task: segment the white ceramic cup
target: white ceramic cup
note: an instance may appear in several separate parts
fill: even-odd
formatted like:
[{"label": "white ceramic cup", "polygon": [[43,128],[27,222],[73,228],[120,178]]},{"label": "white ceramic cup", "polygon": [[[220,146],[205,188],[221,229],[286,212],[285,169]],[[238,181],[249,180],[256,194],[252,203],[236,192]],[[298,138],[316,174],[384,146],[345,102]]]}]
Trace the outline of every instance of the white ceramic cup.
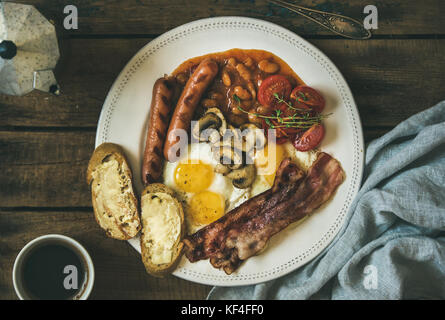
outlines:
[{"label": "white ceramic cup", "polygon": [[77,241],[69,237],[56,234],[50,234],[41,236],[27,243],[19,253],[16,258],[13,268],[12,278],[15,291],[20,300],[31,300],[33,299],[26,290],[23,281],[23,269],[26,258],[33,249],[43,244],[54,244],[63,245],[73,250],[81,260],[84,268],[85,274],[84,280],[80,287],[80,291],[71,299],[76,300],[86,300],[89,296],[93,288],[95,275],[93,262],[90,256],[84,247]]}]

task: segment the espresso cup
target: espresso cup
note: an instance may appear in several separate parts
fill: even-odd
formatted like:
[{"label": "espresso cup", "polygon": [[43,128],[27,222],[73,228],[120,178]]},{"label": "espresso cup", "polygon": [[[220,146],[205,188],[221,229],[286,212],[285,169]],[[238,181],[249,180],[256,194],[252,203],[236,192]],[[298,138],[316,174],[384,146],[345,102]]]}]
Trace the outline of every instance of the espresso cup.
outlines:
[{"label": "espresso cup", "polygon": [[66,236],[55,234],[51,234],[38,237],[25,245],[16,258],[13,268],[12,280],[15,291],[20,300],[38,300],[42,299],[57,300],[86,300],[89,296],[92,290],[95,276],[93,263],[91,257],[82,245],[75,240]]}]

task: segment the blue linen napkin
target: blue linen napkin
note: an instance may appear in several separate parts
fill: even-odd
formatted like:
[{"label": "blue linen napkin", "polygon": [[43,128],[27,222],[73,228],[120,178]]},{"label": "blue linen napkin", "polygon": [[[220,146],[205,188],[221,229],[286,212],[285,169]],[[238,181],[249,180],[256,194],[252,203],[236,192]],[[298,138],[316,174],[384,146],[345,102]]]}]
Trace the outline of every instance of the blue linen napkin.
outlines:
[{"label": "blue linen napkin", "polygon": [[380,138],[373,141],[367,146],[363,184],[352,204],[343,227],[332,243],[314,260],[290,274],[275,280],[256,285],[239,287],[214,287],[209,294],[208,299],[445,299],[445,100],[435,106],[411,117]]}]

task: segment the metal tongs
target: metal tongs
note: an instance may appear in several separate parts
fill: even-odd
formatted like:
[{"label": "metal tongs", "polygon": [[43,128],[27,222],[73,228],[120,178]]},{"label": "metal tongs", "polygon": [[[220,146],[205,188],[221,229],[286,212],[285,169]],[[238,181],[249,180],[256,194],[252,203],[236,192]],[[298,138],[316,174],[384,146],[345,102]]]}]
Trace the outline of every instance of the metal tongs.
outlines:
[{"label": "metal tongs", "polygon": [[356,20],[349,17],[337,14],[306,8],[292,3],[279,0],[269,0],[269,2],[288,9],[313,21],[330,30],[335,33],[347,38],[359,40],[369,39],[371,36],[371,32],[364,28],[363,24]]}]

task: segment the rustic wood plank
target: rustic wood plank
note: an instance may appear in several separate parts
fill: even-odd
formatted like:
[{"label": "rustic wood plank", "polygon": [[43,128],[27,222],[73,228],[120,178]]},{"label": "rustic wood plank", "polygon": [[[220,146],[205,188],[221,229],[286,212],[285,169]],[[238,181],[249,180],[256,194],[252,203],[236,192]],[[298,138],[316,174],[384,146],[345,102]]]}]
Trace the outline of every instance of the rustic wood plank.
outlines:
[{"label": "rustic wood plank", "polygon": [[436,39],[424,40],[382,40],[353,42],[347,41],[334,42],[319,40],[311,41],[320,49],[335,63],[346,79],[355,98],[363,125],[367,127],[393,127],[410,116],[436,104],[445,98],[445,94],[442,88],[445,81],[445,60],[443,56],[445,52],[445,41]]},{"label": "rustic wood plank", "polygon": [[95,132],[0,132],[0,179],[2,186],[0,190],[0,201],[2,207],[75,207],[91,207],[90,195],[86,179],[86,171],[89,159],[94,149]]},{"label": "rustic wood plank", "polygon": [[[435,104],[445,98],[442,88],[445,81],[445,61],[443,57],[445,53],[445,39],[421,39],[354,41],[346,40],[318,39],[311,41],[332,59],[348,81],[356,100],[363,123],[367,127],[393,126],[409,116]],[[114,80],[130,58],[151,39],[65,39],[62,43],[62,59],[59,64],[56,73],[62,88],[62,95],[57,97],[36,91],[23,97],[15,97],[0,95],[0,127],[20,126],[31,127],[85,127],[93,130],[96,126],[101,108],[106,95]]]},{"label": "rustic wood plank", "polygon": [[[318,25],[295,14],[286,9],[271,4],[266,0],[253,0],[245,1],[223,0],[211,2],[207,0],[179,0],[175,1],[151,0],[131,0],[111,1],[73,0],[68,3],[77,6],[79,17],[79,30],[63,31],[63,8],[67,5],[67,1],[27,0],[20,0],[19,2],[33,4],[49,19],[54,20],[60,32],[74,34],[160,34],[178,26],[198,19],[219,16],[247,16],[277,23],[298,33],[306,36],[323,35],[333,34]],[[375,5],[379,11],[379,22],[378,29],[374,31],[374,35],[392,35],[445,34],[445,22],[443,18],[445,11],[445,2],[438,0],[424,0],[420,2],[415,0],[378,0],[371,2],[367,0],[301,0],[296,2],[300,5],[342,14],[361,20],[366,16],[363,12],[364,7],[369,4]]]},{"label": "rustic wood plank", "polygon": [[22,247],[28,242],[38,236],[50,233],[61,234],[72,237],[80,242],[91,255],[95,268],[96,279],[94,288],[90,298],[95,299],[204,299],[211,287],[200,285],[171,276],[161,279],[150,276],[146,273],[138,253],[126,242],[107,238],[95,222],[92,212],[86,211],[60,212],[56,211],[38,212],[28,212],[0,211],[0,270],[0,299],[16,299],[12,284],[12,269],[15,258]]}]

